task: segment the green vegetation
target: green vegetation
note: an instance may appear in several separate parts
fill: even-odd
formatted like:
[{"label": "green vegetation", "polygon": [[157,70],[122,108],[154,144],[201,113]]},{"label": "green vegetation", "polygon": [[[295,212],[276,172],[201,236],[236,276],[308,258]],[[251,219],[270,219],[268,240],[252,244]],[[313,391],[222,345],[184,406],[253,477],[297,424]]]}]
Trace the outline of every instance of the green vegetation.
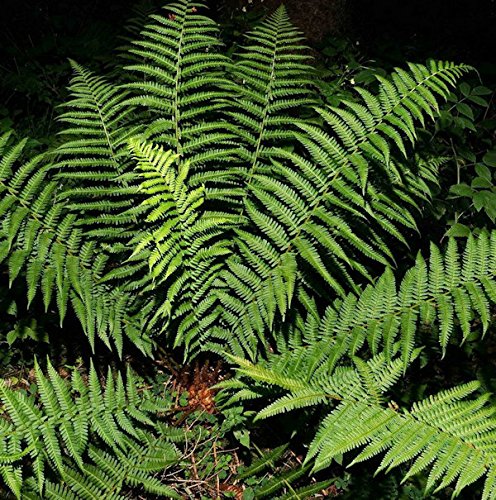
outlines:
[{"label": "green vegetation", "polygon": [[73,76],[56,123],[30,130],[58,130],[38,141],[10,129],[11,121],[0,121],[0,261],[3,273],[0,296],[3,379],[0,383],[0,473],[6,498],[92,499],[157,498],[315,498],[337,495],[347,498],[443,498],[447,495],[496,499],[496,422],[491,369],[496,295],[496,151],[493,92],[480,83],[475,69],[465,64],[431,60],[395,68],[362,65],[347,45],[322,52],[335,58],[333,65],[321,56],[314,64],[303,39],[282,6],[227,48],[219,28],[199,2],[179,0],[158,11],[145,9],[130,23],[117,56],[97,72],[70,60]]}]

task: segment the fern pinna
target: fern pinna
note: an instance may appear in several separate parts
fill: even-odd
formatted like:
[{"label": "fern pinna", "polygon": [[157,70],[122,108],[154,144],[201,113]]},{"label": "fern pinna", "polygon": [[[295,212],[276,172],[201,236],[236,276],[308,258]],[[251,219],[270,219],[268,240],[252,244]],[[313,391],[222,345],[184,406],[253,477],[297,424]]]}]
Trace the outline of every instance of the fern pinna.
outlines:
[{"label": "fern pinna", "polygon": [[[94,353],[104,345],[122,357],[128,343],[152,357],[156,347],[179,349],[187,360],[206,350],[240,364],[239,376],[220,385],[231,391],[231,401],[251,399],[276,392],[279,397],[259,414],[262,418],[297,408],[323,406],[328,410],[300,473],[323,468],[341,454],[365,446],[356,462],[383,453],[382,470],[413,461],[407,476],[429,468],[428,491],[454,483],[454,494],[484,475],[484,498],[496,498],[493,446],[495,434],[490,402],[474,382],[444,391],[407,409],[388,402],[386,394],[415,361],[423,344],[437,340],[439,357],[473,333],[473,323],[480,321],[483,335],[490,326],[495,298],[496,235],[487,231],[469,238],[461,255],[453,239],[442,249],[432,244],[429,257],[410,261],[402,255],[431,201],[444,157],[424,157],[415,148],[420,131],[438,117],[439,106],[470,66],[439,61],[411,65],[378,78],[374,90],[357,87],[338,104],[329,105],[302,38],[282,7],[249,32],[232,57],[228,57],[217,25],[198,1],[178,0],[148,18],[141,30],[133,26],[120,65],[105,78],[72,61],[74,75],[60,119],[59,142],[54,149],[31,156],[27,140],[15,140],[11,132],[0,137],[0,261],[5,265],[9,283],[25,287],[28,307],[39,299],[47,310],[56,306],[62,326],[66,316],[78,318]],[[88,384],[75,372],[70,386],[48,364],[48,378],[36,367],[39,397],[30,398],[3,385],[0,396],[10,420],[4,421],[0,474],[15,495],[30,498],[121,498],[121,488],[139,485],[152,494],[175,495],[152,475],[178,458],[148,396],[136,396],[131,374],[128,384],[110,374],[104,383],[91,368]],[[400,257],[412,267],[400,278],[394,269]]]}]

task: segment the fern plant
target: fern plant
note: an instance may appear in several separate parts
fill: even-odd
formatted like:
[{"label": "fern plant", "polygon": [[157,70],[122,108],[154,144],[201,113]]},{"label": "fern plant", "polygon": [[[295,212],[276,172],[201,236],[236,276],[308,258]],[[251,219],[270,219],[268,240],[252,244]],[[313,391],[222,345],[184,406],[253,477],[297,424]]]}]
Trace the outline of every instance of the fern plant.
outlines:
[{"label": "fern plant", "polygon": [[[487,394],[466,400],[480,388],[477,381],[443,391],[415,404],[409,409],[400,408],[393,400],[388,402],[387,391],[401,377],[404,362],[398,358],[388,361],[384,352],[367,361],[353,357],[354,366],[340,366],[331,373],[307,376],[316,359],[309,359],[300,353],[299,357],[280,359],[269,368],[240,360],[239,372],[265,384],[279,387],[288,392],[259,413],[257,418],[266,418],[282,412],[324,403],[332,408],[321,424],[307,454],[306,462],[312,462],[314,471],[325,468],[337,457],[356,448],[364,448],[349,465],[380,455],[384,455],[378,469],[388,471],[409,461],[413,463],[406,474],[404,480],[428,467],[427,493],[438,491],[456,481],[453,494],[457,496],[465,487],[484,476],[485,484],[482,498],[495,498],[495,456],[496,420]],[[259,396],[254,389],[242,389],[236,398],[251,398]],[[239,386],[239,382],[223,384],[227,386]],[[419,353],[413,353],[411,360]]]},{"label": "fern plant", "polygon": [[[204,350],[240,364],[239,377],[220,384],[234,393],[230,401],[258,398],[279,387],[286,392],[260,413],[261,418],[301,407],[325,406],[328,411],[301,470],[322,469],[342,453],[365,446],[357,461],[383,453],[382,470],[414,460],[408,475],[429,468],[428,491],[455,483],[454,494],[485,475],[484,498],[496,498],[493,445],[496,434],[488,395],[465,400],[479,389],[475,382],[457,387],[403,409],[387,403],[386,393],[405,375],[428,334],[437,340],[443,356],[459,330],[463,341],[472,333],[475,318],[487,332],[496,298],[496,232],[470,237],[461,256],[453,239],[443,251],[433,244],[428,262],[419,254],[415,262],[403,254],[427,209],[444,157],[423,157],[416,149],[419,131],[435,120],[441,103],[470,66],[445,62],[412,64],[378,80],[375,93],[358,87],[338,105],[329,106],[301,39],[283,7],[246,35],[244,44],[231,59],[225,55],[218,25],[204,14],[203,3],[179,0],[152,15],[140,33],[133,27],[121,68],[117,64],[105,78],[73,62],[74,76],[60,121],[61,131],[58,147],[29,157],[25,140],[14,141],[11,133],[0,137],[0,262],[5,263],[10,285],[24,281],[28,307],[39,299],[47,310],[55,304],[62,324],[67,315],[78,319],[94,353],[104,344],[121,358],[129,343],[151,357],[157,347],[180,350],[187,360]],[[88,386],[76,371],[70,386],[48,365],[48,378],[36,367],[39,397],[33,399],[2,385],[1,399],[7,414],[0,461],[2,477],[16,496],[58,498],[122,498],[123,485],[140,486],[152,494],[175,495],[151,475],[177,461],[177,453],[159,422],[157,402],[137,390],[131,373],[125,383],[109,374],[104,383],[91,368]],[[400,260],[412,265],[402,278],[395,267]]]},{"label": "fern plant", "polygon": [[[240,366],[239,373],[256,381],[255,385],[242,380],[227,381],[218,385],[235,393],[228,402],[267,397],[267,388],[274,387],[286,392],[260,412],[257,418],[265,418],[296,409],[319,405],[334,406],[323,420],[307,455],[307,461],[313,461],[315,471],[327,467],[333,459],[356,448],[368,445],[350,464],[386,453],[378,470],[388,471],[416,458],[404,479],[431,467],[426,487],[428,491],[437,491],[455,482],[454,495],[482,476],[486,476],[483,498],[494,498],[494,469],[495,423],[489,394],[485,393],[468,402],[464,399],[480,390],[480,382],[475,382],[456,387],[415,403],[411,409],[400,409],[396,403],[389,401],[386,393],[399,379],[419,353],[415,348],[420,326],[436,336],[444,354],[456,321],[462,342],[472,331],[475,317],[481,323],[483,335],[488,328],[495,297],[494,232],[468,238],[464,253],[459,255],[454,238],[450,240],[444,257],[436,246],[432,245],[428,266],[420,254],[414,267],[407,271],[400,286],[396,288],[394,276],[389,270],[358,297],[352,294],[328,308],[323,316],[319,317],[316,308],[292,333],[289,341],[279,343],[280,352],[257,364],[238,358],[233,358]],[[365,341],[374,356],[367,362],[357,356]],[[355,366],[347,365],[350,358]]]},{"label": "fern plant", "polygon": [[110,369],[104,382],[104,388],[95,368],[91,365],[88,375],[83,377],[78,370],[74,370],[70,381],[63,379],[49,362],[46,376],[35,359],[37,396],[33,398],[19,390],[10,389],[2,379],[0,386],[0,398],[7,418],[2,418],[0,472],[5,482],[18,498],[125,498],[119,494],[125,485],[141,487],[151,493],[168,497],[179,498],[172,488],[160,482],[153,474],[177,463],[180,454],[167,434],[167,428],[157,420],[157,415],[169,409],[170,404],[152,396],[148,391],[141,389],[132,371],[128,370],[125,381],[119,373],[115,379]]},{"label": "fern plant", "polygon": [[[346,109],[316,108],[313,117],[297,123],[296,150],[285,150],[289,136],[280,132],[292,117],[286,113],[291,104],[297,112],[313,101],[308,87],[305,98],[286,99],[302,84],[302,73],[312,73],[305,64],[287,59],[294,51],[299,37],[282,9],[255,31],[248,49],[261,57],[244,57],[232,67],[236,82],[227,86],[226,61],[213,51],[217,45],[214,24],[197,11],[201,7],[184,1],[172,5],[168,17],[153,16],[132,54],[145,58],[143,64],[129,68],[146,76],[146,80],[128,83],[119,89],[77,65],[71,100],[62,119],[68,125],[63,134],[70,137],[53,152],[37,158],[47,182],[29,186],[19,200],[12,198],[4,217],[7,221],[15,213],[4,258],[11,258],[11,280],[26,266],[30,300],[34,298],[41,274],[47,281],[42,287],[46,307],[57,282],[57,301],[62,320],[71,302],[93,346],[96,336],[122,350],[125,336],[146,352],[151,352],[150,339],[166,331],[176,339],[176,345],[186,342],[193,353],[202,346],[219,352],[227,341],[232,351],[255,357],[285,324],[287,311],[303,307],[312,282],[312,295],[324,302],[334,295],[344,296],[347,287],[356,290],[361,278],[371,279],[370,266],[373,261],[388,265],[394,258],[388,238],[379,233],[384,229],[404,243],[401,227],[408,231],[416,228],[414,213],[424,202],[437,165],[420,163],[416,173],[398,160],[394,148],[403,153],[415,136],[415,121],[436,113],[436,97],[446,97],[448,86],[469,67],[444,63],[411,66],[411,74],[398,70],[389,81],[381,81],[378,98],[358,89],[359,101],[346,103]],[[147,192],[139,188],[141,175],[127,143],[141,133],[141,141],[152,138],[174,150],[176,163],[187,163],[189,190],[205,189],[205,203],[198,207],[205,231],[215,228],[216,245],[208,250],[210,255],[194,279],[192,298],[172,307],[170,299],[190,277],[197,264],[178,266],[178,258],[162,261],[163,276],[170,277],[162,286],[148,275],[145,252],[135,252],[136,233],[142,231]],[[229,111],[229,96],[236,100],[245,91],[238,80],[248,66],[254,75],[269,51],[275,49],[273,74],[260,89],[248,91],[243,99],[263,100],[267,107],[243,121],[242,111]],[[46,243],[39,258],[24,232],[29,228],[32,238],[50,241],[55,228],[36,223],[24,224],[29,208],[17,209],[19,202],[28,205],[32,196],[38,196],[42,204],[33,217],[44,218],[63,232],[56,244]],[[221,168],[212,176],[206,173],[219,158],[240,165],[238,176]],[[5,162],[5,189],[18,190],[11,163]],[[225,191],[227,180],[234,201],[238,193],[246,193],[234,205],[218,194]],[[258,121],[260,125],[247,136],[242,127]],[[212,241],[198,236],[198,244],[205,248]],[[44,266],[52,267],[57,258],[56,270],[40,273]],[[159,221],[173,224],[163,212]],[[255,109],[241,99],[249,114]],[[186,237],[179,246],[193,245]],[[410,204],[410,212],[398,203]],[[178,44],[176,55],[170,48]],[[72,139],[78,130],[81,138]]]}]

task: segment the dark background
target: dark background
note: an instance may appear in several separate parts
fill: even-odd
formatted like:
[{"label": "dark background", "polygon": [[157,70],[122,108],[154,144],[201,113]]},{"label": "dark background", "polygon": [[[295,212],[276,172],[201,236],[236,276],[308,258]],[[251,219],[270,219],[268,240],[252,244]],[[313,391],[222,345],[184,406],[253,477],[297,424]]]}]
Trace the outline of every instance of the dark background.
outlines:
[{"label": "dark background", "polygon": [[[0,0],[0,128],[12,125],[27,127],[39,136],[48,135],[50,130],[35,130],[39,123],[49,124],[53,108],[63,100],[70,73],[67,62],[68,56],[85,65],[101,66],[112,57],[112,51],[118,43],[124,23],[132,16],[132,8],[139,3],[133,0]],[[484,84],[493,85],[496,81],[496,0],[287,0],[286,4],[293,21],[305,32],[312,46],[318,49],[324,47],[332,35],[350,39],[359,46],[365,56],[396,64],[406,59],[421,62],[429,57],[473,64],[480,72]],[[211,0],[209,4],[213,15],[229,29],[243,31],[255,17],[278,7],[280,0]],[[149,0],[150,4],[158,6],[167,2]]]},{"label": "dark background", "polygon": [[[469,60],[468,62],[494,59],[496,47],[496,2],[492,0],[334,0],[286,0],[286,4],[293,20],[307,31],[313,42],[318,41],[313,32],[321,36],[330,31],[349,34],[371,44],[388,40],[401,45],[417,44],[428,47],[434,55],[458,56]],[[18,46],[22,48],[35,44],[46,43],[47,38],[73,38],[93,32],[97,35],[98,29],[108,28],[111,32],[118,31],[123,21],[129,17],[133,5],[138,2],[131,0],[23,0],[1,0],[0,37],[2,49]],[[248,10],[259,9],[270,9],[281,2],[272,0],[212,0],[210,5],[219,17],[228,17],[245,6]],[[162,2],[152,1],[158,5]]]}]

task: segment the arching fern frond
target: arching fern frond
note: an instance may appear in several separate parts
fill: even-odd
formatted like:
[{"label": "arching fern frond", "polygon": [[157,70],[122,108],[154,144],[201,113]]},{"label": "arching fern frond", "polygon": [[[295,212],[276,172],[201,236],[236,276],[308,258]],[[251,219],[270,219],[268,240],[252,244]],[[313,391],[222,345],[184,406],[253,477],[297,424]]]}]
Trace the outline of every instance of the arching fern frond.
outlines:
[{"label": "arching fern frond", "polygon": [[[204,210],[205,192],[204,186],[189,188],[189,162],[177,162],[177,155],[164,151],[161,146],[136,140],[131,142],[130,149],[137,163],[138,176],[142,179],[138,191],[144,198],[137,210],[142,220],[142,225],[128,245],[134,250],[128,260],[130,266],[122,266],[112,271],[105,277],[105,281],[124,276],[128,279],[128,287],[131,292],[137,291],[141,302],[145,298],[150,301],[144,309],[149,312],[146,327],[149,332],[158,327],[158,332],[169,331],[174,335],[174,345],[180,345],[200,329],[208,327],[200,322],[213,320],[207,313],[212,303],[210,284],[215,279],[225,257],[231,253],[231,242],[226,236],[234,221],[234,216]],[[148,263],[148,272],[144,278],[139,277],[144,263]],[[191,323],[189,314],[196,320]]]},{"label": "arching fern frond", "polygon": [[[401,376],[403,363],[399,358],[389,362],[383,353],[366,362],[354,357],[354,366],[337,368],[328,376],[302,379],[292,365],[282,362],[267,368],[263,364],[255,365],[238,359],[240,374],[252,378],[262,385],[282,388],[287,393],[259,412],[258,418],[265,418],[296,409],[320,405],[330,406],[329,412],[320,425],[306,457],[306,463],[313,463],[313,471],[327,468],[335,458],[358,448],[364,448],[349,465],[380,455],[384,455],[378,469],[388,471],[407,462],[411,465],[403,480],[426,469],[430,470],[425,491],[430,494],[454,483],[454,496],[458,496],[464,488],[485,475],[486,480],[483,499],[495,498],[496,456],[496,426],[495,409],[488,404],[489,395],[485,394],[469,400],[465,399],[479,390],[479,382],[473,382],[443,391],[415,404],[409,409],[401,409],[393,402],[388,403],[387,392]],[[259,398],[261,394],[256,388],[249,390],[249,384],[234,399]],[[218,385],[226,387],[237,385],[227,381]]]},{"label": "arching fern frond", "polygon": [[[496,440],[496,421],[494,417],[494,408],[489,407],[487,394],[471,400],[464,400],[479,388],[479,383],[473,382],[444,391],[428,399],[417,403],[408,411],[398,412],[393,409],[369,405],[364,402],[343,402],[325,419],[309,450],[308,458],[316,457],[314,469],[326,467],[334,456],[367,445],[351,464],[368,459],[378,454],[385,454],[378,470],[390,470],[406,462],[413,462],[404,479],[426,469],[430,470],[426,486],[427,492],[439,491],[455,482],[453,496],[458,496],[465,487],[482,477],[486,477],[484,498],[493,498],[496,493],[494,489]],[[354,423],[345,430],[341,424],[342,420]]]},{"label": "arching fern frond", "polygon": [[315,331],[307,343],[312,343],[316,349],[315,368],[325,365],[331,371],[342,356],[356,353],[366,343],[373,354],[384,348],[389,357],[395,354],[394,348],[399,349],[406,368],[412,350],[421,343],[420,330],[436,337],[444,354],[454,331],[460,330],[462,342],[472,333],[475,319],[481,326],[484,335],[492,320],[492,307],[496,302],[496,231],[490,233],[483,232],[476,238],[472,236],[468,238],[463,252],[458,251],[455,239],[450,239],[444,254],[432,243],[428,262],[419,254],[414,266],[409,269],[400,283],[396,283],[395,276],[389,268],[373,285],[368,285],[360,295],[351,294],[329,306],[322,317],[316,322],[315,316],[307,315],[307,322],[302,324],[298,337],[304,339],[307,335],[305,331]]},{"label": "arching fern frond", "polygon": [[134,43],[130,53],[139,57],[140,61],[127,67],[134,80],[125,86],[135,95],[127,101],[144,109],[148,124],[144,137],[158,142],[190,162],[192,170],[205,169],[209,164],[221,165],[231,159],[230,153],[237,149],[229,143],[235,138],[231,125],[220,120],[218,110],[225,105],[219,101],[225,97],[225,69],[228,59],[218,51],[221,44],[216,23],[201,13],[204,8],[203,4],[187,0],[182,0],[166,5],[167,15],[152,15],[148,24]]},{"label": "arching fern frond", "polygon": [[123,105],[129,93],[98,76],[71,60],[75,75],[69,88],[71,98],[64,104],[65,112],[58,118],[65,126],[60,134],[66,140],[55,150],[56,160],[52,167],[57,170],[56,179],[63,182],[63,188],[58,197],[66,203],[68,208],[78,214],[78,224],[85,227],[88,233],[98,237],[102,242],[106,239],[113,241],[126,238],[130,220],[122,215],[125,210],[133,205],[133,195],[136,191],[132,181],[127,175],[132,169],[132,159],[128,153],[127,145],[130,138],[138,134],[141,128],[133,116],[133,107]]},{"label": "arching fern frond", "polygon": [[[295,136],[309,154],[310,162],[299,154],[283,151],[274,155],[293,165],[279,165],[266,175],[261,175],[255,193],[258,199],[263,196],[263,206],[273,210],[272,218],[280,222],[277,214],[284,210],[293,217],[284,224],[287,233],[295,236],[287,242],[302,238],[314,227],[323,240],[321,244],[331,248],[330,253],[346,265],[353,265],[346,262],[335,243],[325,235],[326,230],[334,232],[336,215],[349,227],[353,221],[354,242],[343,233],[337,241],[347,246],[346,253],[350,259],[358,251],[361,256],[356,259],[363,262],[363,256],[376,259],[389,258],[390,252],[384,237],[379,235],[389,233],[405,243],[401,228],[416,229],[415,218],[411,212],[418,209],[418,200],[424,200],[429,190],[424,180],[432,180],[432,173],[421,168],[417,175],[397,160],[399,153],[407,151],[405,141],[415,137],[415,121],[425,114],[432,116],[437,109],[436,98],[446,98],[449,91],[447,86],[439,87],[438,80],[446,81],[451,84],[470,67],[445,63],[432,63],[429,68],[419,65],[411,65],[411,82],[410,86],[400,83],[409,75],[400,69],[393,73],[390,80],[382,80],[377,97],[360,90],[363,101],[345,103],[348,109],[334,108],[317,109],[324,122],[324,128],[304,123],[298,124],[304,133]],[[388,174],[388,182],[380,176],[383,169],[414,180],[406,188],[395,191],[398,178]],[[411,100],[422,101],[422,114],[413,113],[410,108]],[[280,179],[279,185],[264,186],[275,177]],[[367,226],[368,237],[360,238],[363,225]],[[368,181],[368,169],[374,170],[374,180]]]},{"label": "arching fern frond", "polygon": [[[109,371],[103,387],[95,368],[91,365],[87,380],[77,370],[73,371],[70,383],[61,377],[49,362],[46,376],[36,362],[35,366],[37,393],[36,398],[29,397],[20,391],[8,388],[4,381],[0,381],[0,400],[9,420],[2,418],[0,473],[17,498],[25,498],[24,492],[31,490],[42,498],[56,498],[68,492],[78,498],[111,498],[102,492],[118,496],[124,485],[139,486],[152,493],[176,497],[172,489],[153,477],[153,472],[162,470],[178,462],[178,451],[163,433],[156,418],[157,414],[168,409],[168,403],[154,397],[147,391],[139,388],[139,382],[129,369],[125,381],[119,373],[116,377]],[[61,482],[53,482],[58,477]]]},{"label": "arching fern frond", "polygon": [[[273,147],[291,144],[296,129],[294,125],[295,119],[301,120],[317,100],[312,88],[315,71],[307,62],[309,56],[302,53],[306,48],[300,42],[305,38],[292,24],[284,6],[281,5],[273,14],[245,35],[245,44],[229,66],[229,74],[232,80],[227,87],[232,92],[231,109],[226,110],[227,118],[238,125],[241,146],[240,157],[241,162],[236,175],[242,175],[241,182],[243,186],[250,185],[253,177],[267,162]],[[248,193],[244,187],[243,195]]]},{"label": "arching fern frond", "polygon": [[[240,251],[226,264],[218,294],[222,302],[224,324],[212,331],[209,348],[216,349],[215,344],[229,343],[233,352],[239,354],[244,350],[254,357],[254,338],[269,338],[274,324],[274,311],[286,312],[297,284],[310,282],[321,303],[336,295],[343,297],[350,288],[358,291],[356,284],[360,275],[371,281],[370,266],[374,261],[386,266],[394,260],[390,239],[406,242],[404,233],[416,229],[415,213],[430,195],[426,181],[436,180],[431,168],[419,162],[419,173],[410,172],[406,165],[397,160],[409,137],[414,138],[417,114],[411,111],[410,101],[423,100],[421,111],[429,117],[436,109],[432,101],[437,96],[445,97],[447,85],[439,86],[438,79],[451,83],[469,67],[433,62],[430,67],[412,66],[412,85],[401,84],[398,75],[406,78],[400,69],[387,81],[382,82],[377,98],[362,91],[363,103],[348,103],[348,110],[334,109],[318,109],[324,123],[324,127],[300,122],[301,133],[295,135],[302,148],[294,151],[279,149],[272,150],[272,166],[254,173],[244,204],[247,230],[237,231],[236,244]],[[396,181],[381,172],[392,165],[404,172],[404,177],[414,179],[405,186],[394,187]],[[287,276],[285,289],[276,294],[274,284],[282,275]],[[389,136],[383,130],[390,119],[399,122]],[[373,179],[367,181],[369,168],[375,172]]]}]

